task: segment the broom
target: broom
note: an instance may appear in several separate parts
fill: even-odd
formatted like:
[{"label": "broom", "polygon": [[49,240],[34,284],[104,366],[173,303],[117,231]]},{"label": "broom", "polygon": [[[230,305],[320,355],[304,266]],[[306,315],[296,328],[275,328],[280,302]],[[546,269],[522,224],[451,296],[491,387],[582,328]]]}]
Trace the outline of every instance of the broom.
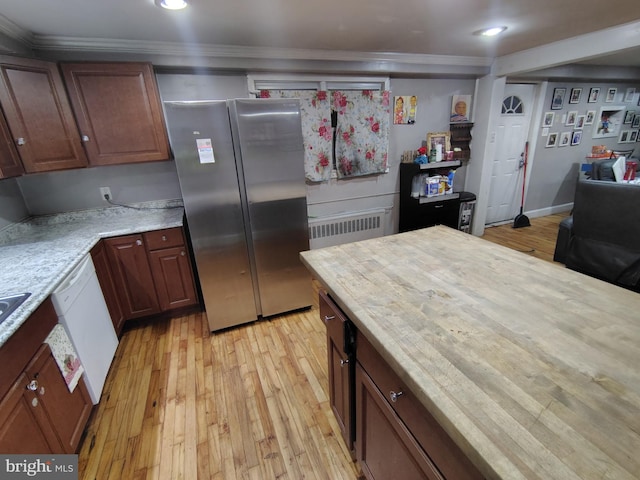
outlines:
[{"label": "broom", "polygon": [[524,167],[522,189],[522,193],[520,211],[518,215],[514,219],[513,228],[518,228],[527,227],[531,225],[528,217],[523,214],[524,197],[525,193],[526,175],[528,159],[528,149],[529,143],[528,140],[525,144],[524,161]]}]

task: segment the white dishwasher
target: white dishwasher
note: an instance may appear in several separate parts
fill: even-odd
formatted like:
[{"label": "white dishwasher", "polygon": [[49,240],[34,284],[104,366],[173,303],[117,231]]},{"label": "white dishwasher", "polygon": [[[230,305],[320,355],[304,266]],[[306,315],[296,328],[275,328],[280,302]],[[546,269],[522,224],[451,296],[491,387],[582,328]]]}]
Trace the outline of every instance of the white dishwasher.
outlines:
[{"label": "white dishwasher", "polygon": [[56,289],[52,295],[52,301],[58,316],[60,323],[64,326],[71,341],[85,370],[84,379],[94,405],[99,402],[105,380],[118,345],[118,341],[95,271],[91,256],[87,255]]}]

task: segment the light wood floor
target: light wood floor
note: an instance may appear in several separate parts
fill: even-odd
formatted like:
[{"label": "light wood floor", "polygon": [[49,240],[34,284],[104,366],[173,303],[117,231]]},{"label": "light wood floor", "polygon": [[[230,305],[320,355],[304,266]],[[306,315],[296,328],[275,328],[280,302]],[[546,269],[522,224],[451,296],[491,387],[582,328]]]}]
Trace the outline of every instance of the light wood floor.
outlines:
[{"label": "light wood floor", "polygon": [[[103,480],[114,479],[218,479],[222,480],[245,479],[357,479],[361,475],[344,445],[328,402],[325,328],[319,318],[316,304],[309,310],[282,316],[209,335],[205,314],[200,312],[149,321],[134,322],[126,328],[108,377],[101,402],[94,412],[79,453],[79,478]],[[531,220],[532,227],[514,229],[507,225],[486,229],[485,239],[551,261],[559,222],[564,214]]]}]

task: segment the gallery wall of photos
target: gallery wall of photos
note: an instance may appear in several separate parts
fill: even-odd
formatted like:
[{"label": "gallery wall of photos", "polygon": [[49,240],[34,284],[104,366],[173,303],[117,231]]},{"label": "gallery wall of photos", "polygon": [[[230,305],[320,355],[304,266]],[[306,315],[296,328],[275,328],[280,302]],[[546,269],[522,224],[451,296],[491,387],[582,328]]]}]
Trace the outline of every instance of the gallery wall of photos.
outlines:
[{"label": "gallery wall of photos", "polygon": [[634,87],[604,86],[555,86],[553,90],[548,108],[542,115],[540,131],[545,148],[575,147],[586,142],[590,145],[605,144],[611,149],[625,150],[640,149],[640,131],[640,91]]}]

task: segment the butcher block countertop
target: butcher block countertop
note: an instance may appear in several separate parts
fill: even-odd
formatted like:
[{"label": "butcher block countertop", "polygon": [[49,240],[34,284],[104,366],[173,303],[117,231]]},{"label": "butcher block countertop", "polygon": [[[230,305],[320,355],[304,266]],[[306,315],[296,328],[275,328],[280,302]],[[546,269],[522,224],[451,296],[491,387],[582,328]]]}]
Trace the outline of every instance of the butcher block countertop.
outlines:
[{"label": "butcher block countertop", "polygon": [[301,253],[302,260],[326,290],[484,475],[491,479],[576,479],[640,479],[640,295],[447,227],[434,227],[421,230]]}]

